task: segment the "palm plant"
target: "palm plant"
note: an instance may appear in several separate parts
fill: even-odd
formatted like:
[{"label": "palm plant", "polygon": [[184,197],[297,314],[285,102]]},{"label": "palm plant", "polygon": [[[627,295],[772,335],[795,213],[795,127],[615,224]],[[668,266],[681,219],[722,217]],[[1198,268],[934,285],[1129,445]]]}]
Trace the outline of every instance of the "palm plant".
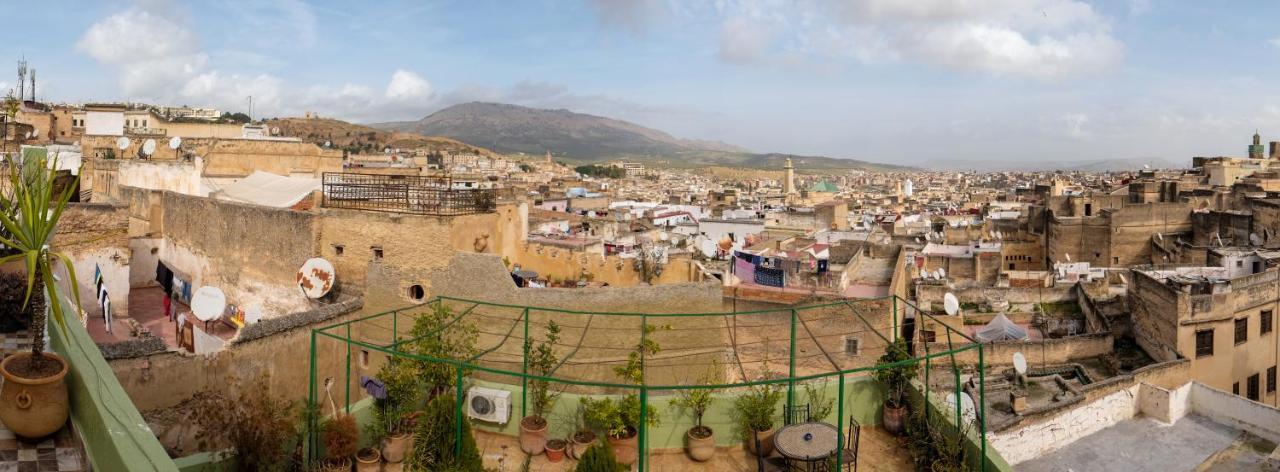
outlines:
[{"label": "palm plant", "polygon": [[0,257],[0,263],[20,260],[25,262],[27,280],[23,306],[33,314],[30,329],[32,340],[31,370],[38,372],[46,360],[43,355],[46,324],[46,298],[40,294],[33,298],[32,293],[37,286],[47,293],[50,311],[60,328],[65,329],[65,317],[58,293],[59,289],[53,275],[54,262],[61,259],[70,276],[71,290],[78,310],[80,300],[77,279],[74,266],[66,254],[51,250],[50,244],[60,218],[76,187],[77,177],[59,192],[55,191],[55,162],[49,162],[46,151],[40,148],[24,148],[21,165],[9,167],[10,186],[8,195],[0,195],[0,225],[5,230],[0,236],[0,242],[16,253]]}]

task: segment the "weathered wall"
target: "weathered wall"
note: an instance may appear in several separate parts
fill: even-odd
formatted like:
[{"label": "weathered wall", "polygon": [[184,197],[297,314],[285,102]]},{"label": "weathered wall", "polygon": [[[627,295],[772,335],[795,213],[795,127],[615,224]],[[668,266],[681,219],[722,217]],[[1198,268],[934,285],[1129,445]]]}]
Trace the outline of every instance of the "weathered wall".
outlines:
[{"label": "weathered wall", "polygon": [[1197,382],[1192,385],[1190,394],[1191,410],[1232,426],[1243,429],[1273,442],[1280,442],[1280,410],[1259,404],[1221,390],[1215,389],[1204,384]]},{"label": "weathered wall", "polygon": [[[592,252],[575,250],[570,248],[529,242],[517,246],[517,252],[508,259],[513,264],[519,264],[523,269],[536,271],[543,278],[559,280],[577,281],[585,275],[590,281],[606,283],[616,287],[627,287],[641,284],[643,278],[635,266],[635,258],[623,258],[617,255],[607,256]],[[701,275],[689,257],[669,257],[663,268],[663,272],[652,280],[652,285],[696,281]]]},{"label": "weathered wall", "polygon": [[[988,343],[984,345],[984,360],[987,365],[1011,365],[1014,353],[1022,353],[1030,366],[1064,364],[1078,360],[1092,358],[1113,352],[1113,336],[1109,333],[1097,333],[1037,341],[1007,341]],[[977,364],[977,349],[972,349],[955,354],[956,362]],[[930,348],[931,352],[947,351],[949,347],[944,338],[943,342],[931,343]],[[959,347],[968,343],[957,338],[955,345]],[[938,336],[942,338],[946,335],[939,331]]]},{"label": "weathered wall", "polygon": [[989,444],[999,452],[1012,466],[1050,452],[1119,422],[1133,417],[1137,412],[1137,397],[1139,393],[1139,386],[1135,385],[1107,395],[1093,402],[1067,409],[1050,420],[1025,425],[1020,428],[987,434]]},{"label": "weathered wall", "polygon": [[124,205],[73,203],[67,206],[62,215],[53,242],[53,248],[67,254],[73,262],[83,308],[92,316],[102,316],[101,308],[95,303],[97,294],[94,282],[95,268],[101,269],[110,300],[113,314],[127,317],[130,280],[131,253],[128,246],[128,207]]}]

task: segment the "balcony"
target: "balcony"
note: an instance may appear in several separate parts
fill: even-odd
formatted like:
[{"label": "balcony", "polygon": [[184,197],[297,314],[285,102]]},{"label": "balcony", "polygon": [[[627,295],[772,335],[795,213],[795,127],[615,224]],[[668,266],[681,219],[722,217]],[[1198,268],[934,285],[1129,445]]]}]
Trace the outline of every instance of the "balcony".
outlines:
[{"label": "balcony", "polygon": [[328,208],[340,208],[439,216],[453,216],[493,212],[496,206],[497,193],[495,189],[458,189],[453,187],[449,179],[428,177],[326,172],[323,176],[323,195],[322,206]]}]

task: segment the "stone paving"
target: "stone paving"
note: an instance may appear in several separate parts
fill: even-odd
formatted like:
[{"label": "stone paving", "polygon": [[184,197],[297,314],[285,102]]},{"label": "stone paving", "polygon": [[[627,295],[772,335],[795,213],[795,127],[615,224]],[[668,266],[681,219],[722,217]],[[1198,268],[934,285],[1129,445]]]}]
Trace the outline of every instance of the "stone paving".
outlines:
[{"label": "stone paving", "polygon": [[[89,470],[85,465],[83,448],[70,423],[50,437],[34,442],[18,438],[0,422],[0,472],[68,472]],[[24,330],[16,333],[7,333],[0,336],[0,355],[7,356],[16,352],[30,350],[30,337]]]}]

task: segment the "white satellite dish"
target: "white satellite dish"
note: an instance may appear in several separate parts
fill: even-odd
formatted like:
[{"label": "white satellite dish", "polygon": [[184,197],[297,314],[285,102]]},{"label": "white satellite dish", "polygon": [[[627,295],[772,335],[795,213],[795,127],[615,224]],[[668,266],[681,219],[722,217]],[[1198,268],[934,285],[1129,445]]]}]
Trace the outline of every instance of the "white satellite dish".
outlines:
[{"label": "white satellite dish", "polygon": [[1162,233],[1156,233],[1156,236],[1158,240],[1163,241],[1163,238]]},{"label": "white satellite dish", "polygon": [[923,279],[927,280],[931,278],[931,274],[929,271],[925,270],[920,274]]},{"label": "white satellite dish", "polygon": [[155,139],[147,139],[143,144],[141,148],[142,154],[148,156],[154,154],[157,145]]},{"label": "white satellite dish", "polygon": [[116,143],[119,150],[126,150],[129,146],[131,142],[128,137],[123,136],[118,139]]},{"label": "white satellite dish", "polygon": [[174,136],[169,140],[168,145],[170,149],[178,149],[180,146],[182,141],[180,137]]},{"label": "white satellite dish", "polygon": [[957,297],[952,293],[949,292],[944,295],[944,310],[949,315],[957,315],[960,311],[960,304]]},{"label": "white satellite dish", "polygon": [[296,282],[302,293],[308,298],[316,299],[324,296],[331,290],[336,280],[336,273],[332,264],[327,260],[320,258],[313,258],[306,261],[298,271],[296,277]]},{"label": "white satellite dish", "polygon": [[209,286],[201,286],[192,296],[190,305],[191,310],[195,317],[201,321],[210,321],[218,318],[223,315],[226,305],[226,301],[225,296],[221,290],[215,287]]},{"label": "white satellite dish", "polygon": [[330,141],[325,141],[324,146],[324,147],[328,148],[332,146],[332,142]]},{"label": "white satellite dish", "polygon": [[943,268],[939,268],[936,272],[937,275],[939,279],[945,278],[946,274],[945,270]]},{"label": "white satellite dish", "polygon": [[1013,364],[1016,372],[1020,375],[1026,374],[1027,368],[1027,362],[1025,356],[1020,352],[1015,352],[1013,355]]},{"label": "white satellite dish", "polygon": [[1127,278],[1121,273],[1119,273],[1117,274],[1122,283],[1126,284],[1127,286]]},{"label": "white satellite dish", "polygon": [[1071,262],[1071,257],[1069,253],[1064,253],[1065,258],[1067,262]]}]

